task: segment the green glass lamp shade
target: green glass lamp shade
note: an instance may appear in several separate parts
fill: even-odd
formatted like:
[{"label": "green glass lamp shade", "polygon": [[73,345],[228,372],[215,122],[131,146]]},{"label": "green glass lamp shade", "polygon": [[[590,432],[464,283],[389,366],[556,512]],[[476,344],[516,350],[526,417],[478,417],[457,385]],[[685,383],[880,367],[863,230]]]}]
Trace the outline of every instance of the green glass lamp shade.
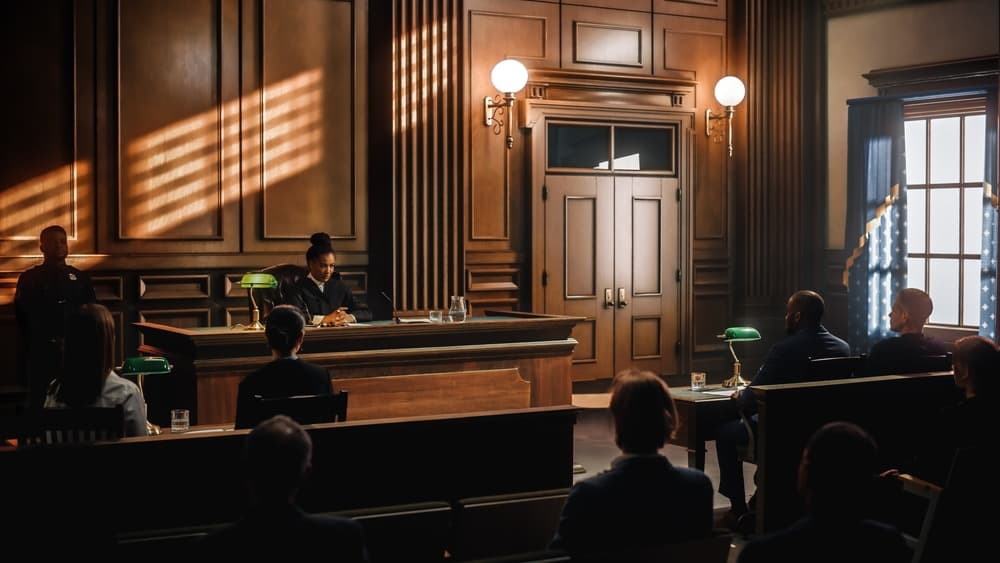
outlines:
[{"label": "green glass lamp shade", "polygon": [[257,288],[273,288],[277,287],[278,283],[276,279],[272,274],[255,272],[257,273],[248,273],[243,276],[240,282],[241,287],[252,289]]},{"label": "green glass lamp shade", "polygon": [[725,330],[724,334],[718,336],[722,339],[729,342],[736,341],[749,341],[760,340],[761,336],[758,330],[752,327],[741,326],[743,327],[730,327]]},{"label": "green glass lamp shade", "polygon": [[141,357],[131,357],[124,360],[119,372],[120,375],[148,375],[167,374],[171,372],[172,368],[166,358],[153,356],[143,356]]}]

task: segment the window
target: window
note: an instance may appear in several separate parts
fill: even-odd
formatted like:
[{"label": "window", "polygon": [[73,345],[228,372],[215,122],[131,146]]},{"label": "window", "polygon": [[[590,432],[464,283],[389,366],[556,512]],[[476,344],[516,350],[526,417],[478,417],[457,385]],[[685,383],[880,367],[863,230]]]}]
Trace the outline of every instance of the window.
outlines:
[{"label": "window", "polygon": [[979,97],[908,103],[905,108],[907,259],[907,285],[926,290],[934,302],[934,309],[929,324],[965,328],[977,328],[980,320],[980,263],[983,231],[982,196],[985,144],[985,97]]},{"label": "window", "polygon": [[550,123],[548,127],[548,168],[579,171],[579,169],[632,172],[674,175],[676,126],[651,126],[593,125]]}]

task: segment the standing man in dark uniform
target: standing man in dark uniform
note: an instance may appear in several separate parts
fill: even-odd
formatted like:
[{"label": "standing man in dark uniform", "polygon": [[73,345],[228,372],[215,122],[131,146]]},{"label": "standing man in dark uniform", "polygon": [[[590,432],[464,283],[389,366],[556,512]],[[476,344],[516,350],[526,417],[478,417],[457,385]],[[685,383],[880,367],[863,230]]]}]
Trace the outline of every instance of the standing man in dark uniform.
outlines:
[{"label": "standing man in dark uniform", "polygon": [[66,230],[58,225],[51,225],[42,230],[39,237],[41,251],[44,257],[43,263],[24,272],[18,279],[15,296],[15,313],[21,337],[21,352],[19,356],[19,373],[22,381],[28,388],[28,408],[40,408],[44,401],[47,386],[61,368],[63,339],[66,315],[76,306],[97,301],[89,274],[65,263],[69,251]]}]

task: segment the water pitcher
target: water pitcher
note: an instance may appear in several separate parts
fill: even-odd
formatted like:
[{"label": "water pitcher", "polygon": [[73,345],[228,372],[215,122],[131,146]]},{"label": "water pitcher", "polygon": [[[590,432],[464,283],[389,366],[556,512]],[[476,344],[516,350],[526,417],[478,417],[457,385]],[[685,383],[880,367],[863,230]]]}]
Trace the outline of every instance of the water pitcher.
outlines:
[{"label": "water pitcher", "polygon": [[467,309],[464,296],[451,296],[450,306],[448,312],[449,316],[453,322],[461,322],[465,321],[467,313]]}]

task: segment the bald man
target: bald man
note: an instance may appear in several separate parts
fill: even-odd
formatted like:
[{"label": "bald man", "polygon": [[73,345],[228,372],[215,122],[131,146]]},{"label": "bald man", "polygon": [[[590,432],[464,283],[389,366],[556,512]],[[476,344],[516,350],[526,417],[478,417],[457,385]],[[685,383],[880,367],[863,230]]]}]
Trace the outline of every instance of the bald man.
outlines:
[{"label": "bald man", "polygon": [[933,303],[928,293],[916,288],[904,288],[898,292],[889,315],[890,329],[900,336],[890,337],[878,342],[871,348],[868,359],[869,374],[874,375],[919,372],[926,371],[919,366],[920,357],[943,355],[948,352],[947,345],[943,342],[923,334],[923,328],[933,310]]},{"label": "bald man", "polygon": [[[813,291],[802,290],[793,294],[786,303],[785,327],[787,336],[771,348],[762,365],[748,386],[790,383],[802,380],[808,372],[810,358],[846,357],[851,354],[847,343],[829,332],[821,323],[825,308],[825,302],[819,294]],[[748,511],[741,462],[738,457],[738,449],[749,444],[749,435],[741,420],[734,420],[719,426],[716,443],[720,473],[719,492],[730,500],[731,508],[723,521],[718,523],[722,527],[735,527],[738,518]],[[742,410],[750,416],[751,425],[756,424],[756,404],[752,393],[748,388],[734,392],[733,399],[739,403]]]}]

